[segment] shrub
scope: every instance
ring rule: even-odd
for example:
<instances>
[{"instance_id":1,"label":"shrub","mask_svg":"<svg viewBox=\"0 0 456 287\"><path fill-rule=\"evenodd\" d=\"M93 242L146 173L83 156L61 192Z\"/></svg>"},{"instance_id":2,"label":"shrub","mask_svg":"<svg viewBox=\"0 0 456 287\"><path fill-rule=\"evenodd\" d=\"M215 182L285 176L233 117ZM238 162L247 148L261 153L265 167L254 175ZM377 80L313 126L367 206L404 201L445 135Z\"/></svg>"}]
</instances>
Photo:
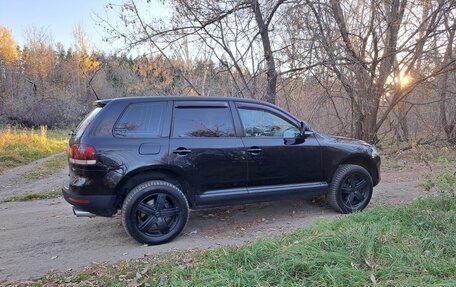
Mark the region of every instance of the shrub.
<instances>
[{"instance_id":1,"label":"shrub","mask_svg":"<svg viewBox=\"0 0 456 287\"><path fill-rule=\"evenodd\" d=\"M446 158L440 158L439 160L444 163L444 169L436 174L428 173L424 173L425 180L419 184L424 190L429 191L433 191L444 194L448 194L454 196L456 193L456 170L454 164L455 163L451 164Z\"/></svg>"}]
</instances>

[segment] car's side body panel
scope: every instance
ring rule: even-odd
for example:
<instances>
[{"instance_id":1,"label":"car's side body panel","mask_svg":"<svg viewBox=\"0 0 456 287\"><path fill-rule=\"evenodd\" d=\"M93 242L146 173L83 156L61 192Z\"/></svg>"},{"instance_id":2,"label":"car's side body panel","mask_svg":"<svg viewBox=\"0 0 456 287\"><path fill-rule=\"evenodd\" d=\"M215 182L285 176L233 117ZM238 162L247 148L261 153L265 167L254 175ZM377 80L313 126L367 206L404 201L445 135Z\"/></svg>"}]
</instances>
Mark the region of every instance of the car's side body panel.
<instances>
[{"instance_id":1,"label":"car's side body panel","mask_svg":"<svg viewBox=\"0 0 456 287\"><path fill-rule=\"evenodd\" d=\"M258 186L254 187L217 190L210 191L202 194L197 197L195 208L204 208L237 204L242 204L277 200L297 197L300 198L306 198L323 195L328 191L328 184L325 182L311 182L313 183L290 184Z\"/></svg>"},{"instance_id":2,"label":"car's side body panel","mask_svg":"<svg viewBox=\"0 0 456 287\"><path fill-rule=\"evenodd\" d=\"M247 164L244 146L241 139L236 137L223 139L215 138L194 138L182 139L176 138L170 140L170 152L168 158L168 165L176 167L182 170L191 181L192 191L192 195L199 195L206 192L220 189L243 188L247 187ZM189 154L180 154L178 150L184 148L191 151Z\"/></svg>"},{"instance_id":3,"label":"car's side body panel","mask_svg":"<svg viewBox=\"0 0 456 287\"><path fill-rule=\"evenodd\" d=\"M321 144L322 150L322 157L324 176L325 181L330 182L334 173L339 166L344 163L349 163L352 159L356 159L358 163L363 166L365 165L366 169L370 172L373 180L374 186L377 185L380 180L380 156L373 154L373 148L365 142L341 137L336 137L323 135L316 133L316 137Z\"/></svg>"}]
</instances>

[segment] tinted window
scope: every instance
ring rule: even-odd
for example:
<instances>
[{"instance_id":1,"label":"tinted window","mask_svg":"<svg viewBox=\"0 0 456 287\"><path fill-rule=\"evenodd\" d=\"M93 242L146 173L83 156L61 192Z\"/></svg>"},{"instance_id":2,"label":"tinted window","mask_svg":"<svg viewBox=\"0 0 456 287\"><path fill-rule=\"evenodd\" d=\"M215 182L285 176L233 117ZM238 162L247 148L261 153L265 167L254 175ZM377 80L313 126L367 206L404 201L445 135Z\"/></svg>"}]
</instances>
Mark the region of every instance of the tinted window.
<instances>
[{"instance_id":1,"label":"tinted window","mask_svg":"<svg viewBox=\"0 0 456 287\"><path fill-rule=\"evenodd\" d=\"M161 133L161 129L164 117L164 113L166 104L165 102L152 102L148 103L141 103L129 105L114 128L114 135L122 137L158 137Z\"/></svg>"},{"instance_id":2,"label":"tinted window","mask_svg":"<svg viewBox=\"0 0 456 287\"><path fill-rule=\"evenodd\" d=\"M174 120L173 137L228 137L235 136L234 126L230 110L229 108L212 108L175 108L174 113Z\"/></svg>"},{"instance_id":3,"label":"tinted window","mask_svg":"<svg viewBox=\"0 0 456 287\"><path fill-rule=\"evenodd\" d=\"M260 110L246 109L240 108L239 113L243 124L246 137L294 137L299 134L299 129L287 121L269 112L264 110Z\"/></svg>"},{"instance_id":4,"label":"tinted window","mask_svg":"<svg viewBox=\"0 0 456 287\"><path fill-rule=\"evenodd\" d=\"M77 138L81 137L83 133L88 126L93 120L94 119L101 109L100 107L97 107L88 114L81 122L76 129L76 138Z\"/></svg>"}]
</instances>

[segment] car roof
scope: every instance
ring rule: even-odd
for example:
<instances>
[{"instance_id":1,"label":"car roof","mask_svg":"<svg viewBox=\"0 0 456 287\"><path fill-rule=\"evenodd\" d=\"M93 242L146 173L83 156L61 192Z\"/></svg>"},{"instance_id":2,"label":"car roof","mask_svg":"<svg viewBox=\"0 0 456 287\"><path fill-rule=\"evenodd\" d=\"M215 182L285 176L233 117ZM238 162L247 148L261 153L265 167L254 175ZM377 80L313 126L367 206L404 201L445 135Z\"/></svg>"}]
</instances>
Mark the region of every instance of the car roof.
<instances>
[{"instance_id":1,"label":"car roof","mask_svg":"<svg viewBox=\"0 0 456 287\"><path fill-rule=\"evenodd\" d=\"M105 105L112 101L123 101L131 103L136 102L161 101L171 101L169 100L176 101L237 101L257 103L267 104L271 105L269 103L259 100L242 98L234 97L207 96L134 96L130 97L129 96L125 97L108 99L104 99L95 101L96 105Z\"/></svg>"},{"instance_id":2,"label":"car roof","mask_svg":"<svg viewBox=\"0 0 456 287\"><path fill-rule=\"evenodd\" d=\"M299 118L280 107L276 105L260 100L235 97L206 96L176 96L130 96L118 98L107 99L99 100L95 101L95 106L102 107L106 105L111 102L141 103L145 102L160 101L234 101L250 103L255 103L260 104L274 108L280 110L287 115L292 118L299 122L301 122Z\"/></svg>"}]
</instances>

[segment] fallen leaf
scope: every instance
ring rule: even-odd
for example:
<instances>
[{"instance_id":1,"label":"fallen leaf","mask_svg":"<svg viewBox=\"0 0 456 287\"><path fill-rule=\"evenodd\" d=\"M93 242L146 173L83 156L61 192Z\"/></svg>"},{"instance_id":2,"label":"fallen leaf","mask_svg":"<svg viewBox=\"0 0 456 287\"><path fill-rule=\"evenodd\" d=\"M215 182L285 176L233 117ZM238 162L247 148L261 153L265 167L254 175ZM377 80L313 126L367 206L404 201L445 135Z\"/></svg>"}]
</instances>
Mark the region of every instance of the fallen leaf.
<instances>
[{"instance_id":1,"label":"fallen leaf","mask_svg":"<svg viewBox=\"0 0 456 287\"><path fill-rule=\"evenodd\" d=\"M141 272L142 275L145 275L149 270L149 268L144 268Z\"/></svg>"},{"instance_id":2,"label":"fallen leaf","mask_svg":"<svg viewBox=\"0 0 456 287\"><path fill-rule=\"evenodd\" d=\"M370 279L373 284L377 284L377 281L373 273L372 275L371 273L370 278Z\"/></svg>"},{"instance_id":3,"label":"fallen leaf","mask_svg":"<svg viewBox=\"0 0 456 287\"><path fill-rule=\"evenodd\" d=\"M135 287L139 285L136 278L134 279L133 279L130 281L129 281L127 286L130 287Z\"/></svg>"}]
</instances>

